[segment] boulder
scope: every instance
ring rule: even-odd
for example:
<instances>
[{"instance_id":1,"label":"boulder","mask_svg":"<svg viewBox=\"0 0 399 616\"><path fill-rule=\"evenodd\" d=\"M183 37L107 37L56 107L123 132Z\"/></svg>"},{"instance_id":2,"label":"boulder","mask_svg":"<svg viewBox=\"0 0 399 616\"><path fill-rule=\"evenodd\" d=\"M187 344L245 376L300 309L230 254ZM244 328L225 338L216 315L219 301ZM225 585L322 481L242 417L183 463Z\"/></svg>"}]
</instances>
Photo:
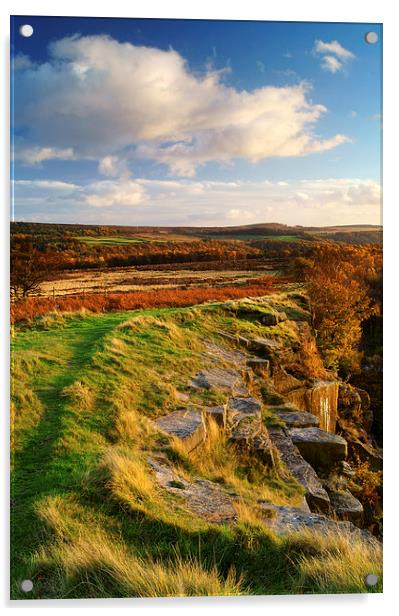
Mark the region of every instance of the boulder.
<instances>
[{"instance_id":1,"label":"boulder","mask_svg":"<svg viewBox=\"0 0 399 616\"><path fill-rule=\"evenodd\" d=\"M337 463L345 459L347 455L347 442L341 437L337 435L329 433L316 427L312 428L292 428L289 432L293 442L298 448L304 459L318 471L326 472L331 470Z\"/></svg>"},{"instance_id":2,"label":"boulder","mask_svg":"<svg viewBox=\"0 0 399 616\"><path fill-rule=\"evenodd\" d=\"M301 455L297 447L293 444L292 440L285 429L280 428L269 428L269 435L272 443L278 452L282 461L291 475L302 485L305 490L305 498L311 510L316 511L328 512L330 508L330 504L328 495L315 471L305 459Z\"/></svg>"},{"instance_id":3,"label":"boulder","mask_svg":"<svg viewBox=\"0 0 399 616\"><path fill-rule=\"evenodd\" d=\"M344 490L336 491L327 489L329 496L332 508L338 519L350 521L356 525L361 526L363 519L363 507L359 500L352 495L348 490Z\"/></svg>"},{"instance_id":4,"label":"boulder","mask_svg":"<svg viewBox=\"0 0 399 616\"><path fill-rule=\"evenodd\" d=\"M233 397L228 400L227 407L227 413L228 419L233 421L236 419L246 417L256 417L260 419L261 415L261 404L256 398L252 397Z\"/></svg>"},{"instance_id":5,"label":"boulder","mask_svg":"<svg viewBox=\"0 0 399 616\"><path fill-rule=\"evenodd\" d=\"M196 389L206 389L212 391L228 391L232 393L246 393L246 387L242 376L239 371L232 369L213 367L215 368L205 369L199 372L194 378L191 383L191 386Z\"/></svg>"},{"instance_id":6,"label":"boulder","mask_svg":"<svg viewBox=\"0 0 399 616\"><path fill-rule=\"evenodd\" d=\"M371 533L366 530L358 528L349 521L339 521L333 520L323 515L306 512L299 508L275 505L272 503L261 499L258 504L265 512L265 520L275 532L283 536L292 533L300 532L304 529L309 528L313 531L319 532L323 534L347 533L349 539L359 540L377 549L381 549L381 544Z\"/></svg>"},{"instance_id":7,"label":"boulder","mask_svg":"<svg viewBox=\"0 0 399 616\"><path fill-rule=\"evenodd\" d=\"M155 422L156 426L161 430L174 437L180 440L187 452L191 451L204 442L206 435L206 428L202 412L194 409L190 409L179 410L159 418Z\"/></svg>"},{"instance_id":8,"label":"boulder","mask_svg":"<svg viewBox=\"0 0 399 616\"><path fill-rule=\"evenodd\" d=\"M312 414L307 412L296 411L290 410L276 410L276 414L279 419L285 422L286 426L290 428L299 427L303 428L312 427L317 427L319 424L319 418Z\"/></svg>"}]
</instances>

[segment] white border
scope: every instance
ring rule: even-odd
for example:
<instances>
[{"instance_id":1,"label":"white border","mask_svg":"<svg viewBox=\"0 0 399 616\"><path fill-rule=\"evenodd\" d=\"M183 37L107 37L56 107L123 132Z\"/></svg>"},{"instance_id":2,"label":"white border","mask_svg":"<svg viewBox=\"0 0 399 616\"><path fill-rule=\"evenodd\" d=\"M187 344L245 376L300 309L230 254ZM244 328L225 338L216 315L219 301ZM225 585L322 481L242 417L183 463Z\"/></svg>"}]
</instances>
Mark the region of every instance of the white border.
<instances>
[{"instance_id":1,"label":"white border","mask_svg":"<svg viewBox=\"0 0 399 616\"><path fill-rule=\"evenodd\" d=\"M2 69L2 92L8 93L9 14L126 17L156 17L309 21L384 22L384 182L385 292L385 405L385 443L384 486L385 490L384 595L305 596L197 599L139 600L110 600L15 602L8 602L8 494L4 495L1 510L1 556L3 560L2 574L0 581L2 604L16 613L28 609L38 613L44 608L50 608L54 611L65 608L74 609L76 613L92 613L99 608L141 610L148 614L157 612L188 611L192 614L227 610L233 614L238 614L244 609L257 613L274 612L299 615L350 613L374 614L377 609L389 614L397 602L395 592L399 582L396 563L398 559L397 522L398 509L394 505L395 496L398 492L397 460L394 456L397 448L399 412L394 384L398 379L398 316L399 302L396 291L399 287L398 266L398 151L397 94L398 22L395 18L395 3L390 0L335 0L332 4L314 0L287 0L271 3L261 0L249 0L233 4L231 0L204 0L192 4L184 0L147 0L141 4L120 0L104 3L75 0L37 0L33 3L28 0L3 0L0 10ZM8 303L8 217L9 213L8 98L3 94L1 98L2 110L1 117L4 139L1 150L3 163L0 167L3 190L3 206L1 216L1 278L3 285L1 308L0 371L4 378L1 390L3 411L8 408ZM3 485L7 485L8 475L7 412L2 412L1 433L4 437L1 457Z\"/></svg>"}]
</instances>

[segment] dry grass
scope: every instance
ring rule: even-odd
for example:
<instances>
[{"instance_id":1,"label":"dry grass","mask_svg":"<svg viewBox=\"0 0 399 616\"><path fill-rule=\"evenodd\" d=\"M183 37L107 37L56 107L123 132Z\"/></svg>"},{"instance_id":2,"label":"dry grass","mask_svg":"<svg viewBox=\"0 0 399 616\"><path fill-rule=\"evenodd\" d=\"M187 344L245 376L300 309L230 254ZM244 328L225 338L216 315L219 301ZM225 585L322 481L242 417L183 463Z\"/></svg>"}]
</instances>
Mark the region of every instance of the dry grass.
<instances>
[{"instance_id":1,"label":"dry grass","mask_svg":"<svg viewBox=\"0 0 399 616\"><path fill-rule=\"evenodd\" d=\"M113 448L106 451L100 463L94 473L94 480L96 475L99 476L97 480L104 483L106 489L114 500L125 505L134 510L145 510L152 509L160 500L159 491L155 485L153 476L148 466L137 451L132 452L127 449L117 448Z\"/></svg>"},{"instance_id":2,"label":"dry grass","mask_svg":"<svg viewBox=\"0 0 399 616\"><path fill-rule=\"evenodd\" d=\"M83 513L78 506L68 503L68 508L58 497L43 502L39 509L39 514L43 520L53 531L54 539L51 545L38 551L34 558L36 567L44 573L50 569L61 586L51 589L56 596L114 597L169 597L235 595L242 594L241 581L237 579L232 568L224 580L215 566L206 569L196 560L192 558L183 559L177 553L165 562L156 562L148 554L144 558L132 553L120 539L92 526L89 533L80 520ZM120 464L114 460L111 464Z\"/></svg>"},{"instance_id":3,"label":"dry grass","mask_svg":"<svg viewBox=\"0 0 399 616\"><path fill-rule=\"evenodd\" d=\"M84 411L90 410L93 406L94 402L94 396L92 391L87 384L80 381L76 381L63 389L63 395L69 398L70 402L73 404L75 409L77 408Z\"/></svg>"},{"instance_id":4,"label":"dry grass","mask_svg":"<svg viewBox=\"0 0 399 616\"><path fill-rule=\"evenodd\" d=\"M382 547L376 542L369 543L344 531L325 534L317 533L310 529L306 529L288 538L288 549L293 552L292 558L299 569L299 576L298 585L302 592L330 593L367 592L364 582L366 574L373 573L380 577L379 585L375 588L375 592L382 592Z\"/></svg>"},{"instance_id":5,"label":"dry grass","mask_svg":"<svg viewBox=\"0 0 399 616\"><path fill-rule=\"evenodd\" d=\"M265 278L258 284L215 288L211 287L149 291L142 291L122 293L97 293L50 298L46 297L31 297L12 304L11 309L11 319L13 323L23 321L30 321L36 317L51 312L77 312L83 309L98 313L116 310L116 311L168 307L178 307L199 304L204 302L265 295L272 289L274 282L274 277Z\"/></svg>"}]
</instances>

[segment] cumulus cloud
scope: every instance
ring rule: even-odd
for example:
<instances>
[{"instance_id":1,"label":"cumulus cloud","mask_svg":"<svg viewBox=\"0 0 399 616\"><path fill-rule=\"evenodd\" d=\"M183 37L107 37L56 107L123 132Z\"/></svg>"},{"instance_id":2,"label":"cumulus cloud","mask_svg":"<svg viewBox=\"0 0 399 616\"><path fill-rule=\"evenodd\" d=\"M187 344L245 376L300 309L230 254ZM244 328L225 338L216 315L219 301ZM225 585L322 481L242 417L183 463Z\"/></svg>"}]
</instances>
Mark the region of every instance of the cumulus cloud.
<instances>
[{"instance_id":1,"label":"cumulus cloud","mask_svg":"<svg viewBox=\"0 0 399 616\"><path fill-rule=\"evenodd\" d=\"M285 87L265 86L252 91L240 90L223 83L223 72L210 68L202 75L193 73L182 56L174 50L164 50L121 43L107 36L75 36L56 41L50 45L48 62L30 65L25 59L15 76L15 116L17 129L25 135L22 150L26 161L39 162L47 157L61 157L61 153L104 160L130 150L137 156L166 164L172 174L193 176L198 166L209 161L229 162L240 157L254 162L269 157L301 156L330 149L348 140L343 134L316 141L313 132L315 124L327 110L323 105L313 103L309 98L308 86L303 83ZM99 166L112 171L112 165L102 161ZM25 154L33 149L37 156Z\"/></svg>"},{"instance_id":2,"label":"cumulus cloud","mask_svg":"<svg viewBox=\"0 0 399 616\"><path fill-rule=\"evenodd\" d=\"M105 180L81 186L63 183L38 181L16 181L14 186L16 219L35 220L43 216L55 222L73 222L100 224L163 225L213 225L246 224L260 222L280 222L288 224L311 225L343 224L366 223L378 224L380 220L380 186L376 181L351 178L278 182L264 181L254 182L248 181L222 182L187 180L185 181L140 179L123 181Z\"/></svg>"},{"instance_id":3,"label":"cumulus cloud","mask_svg":"<svg viewBox=\"0 0 399 616\"><path fill-rule=\"evenodd\" d=\"M145 190L142 185L132 180L118 181L105 180L92 183L86 186L82 189L80 199L83 203L92 207L101 208L126 207L135 206L141 203L145 200Z\"/></svg>"},{"instance_id":4,"label":"cumulus cloud","mask_svg":"<svg viewBox=\"0 0 399 616\"><path fill-rule=\"evenodd\" d=\"M321 61L321 67L328 72L335 73L342 70L346 62L355 58L354 54L350 51L346 49L336 40L330 42L330 43L320 40L316 40L313 49L314 54L322 56Z\"/></svg>"}]
</instances>

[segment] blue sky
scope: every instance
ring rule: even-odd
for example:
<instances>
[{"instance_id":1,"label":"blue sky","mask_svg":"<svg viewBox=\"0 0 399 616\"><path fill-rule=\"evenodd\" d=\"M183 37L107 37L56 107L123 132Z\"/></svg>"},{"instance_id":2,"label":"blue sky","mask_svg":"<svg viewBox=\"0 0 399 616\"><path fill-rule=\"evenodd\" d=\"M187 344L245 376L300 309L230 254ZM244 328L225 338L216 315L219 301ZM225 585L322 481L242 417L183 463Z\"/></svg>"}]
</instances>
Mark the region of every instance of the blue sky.
<instances>
[{"instance_id":1,"label":"blue sky","mask_svg":"<svg viewBox=\"0 0 399 616\"><path fill-rule=\"evenodd\" d=\"M358 24L27 17L12 18L11 52L13 59L13 165L14 219L19 220L112 224L219 225L277 222L308 225L380 223L381 50L382 30L379 24ZM19 27L27 22L35 28L32 38L21 37ZM376 45L365 44L364 33L373 30L380 38Z\"/></svg>"}]
</instances>

